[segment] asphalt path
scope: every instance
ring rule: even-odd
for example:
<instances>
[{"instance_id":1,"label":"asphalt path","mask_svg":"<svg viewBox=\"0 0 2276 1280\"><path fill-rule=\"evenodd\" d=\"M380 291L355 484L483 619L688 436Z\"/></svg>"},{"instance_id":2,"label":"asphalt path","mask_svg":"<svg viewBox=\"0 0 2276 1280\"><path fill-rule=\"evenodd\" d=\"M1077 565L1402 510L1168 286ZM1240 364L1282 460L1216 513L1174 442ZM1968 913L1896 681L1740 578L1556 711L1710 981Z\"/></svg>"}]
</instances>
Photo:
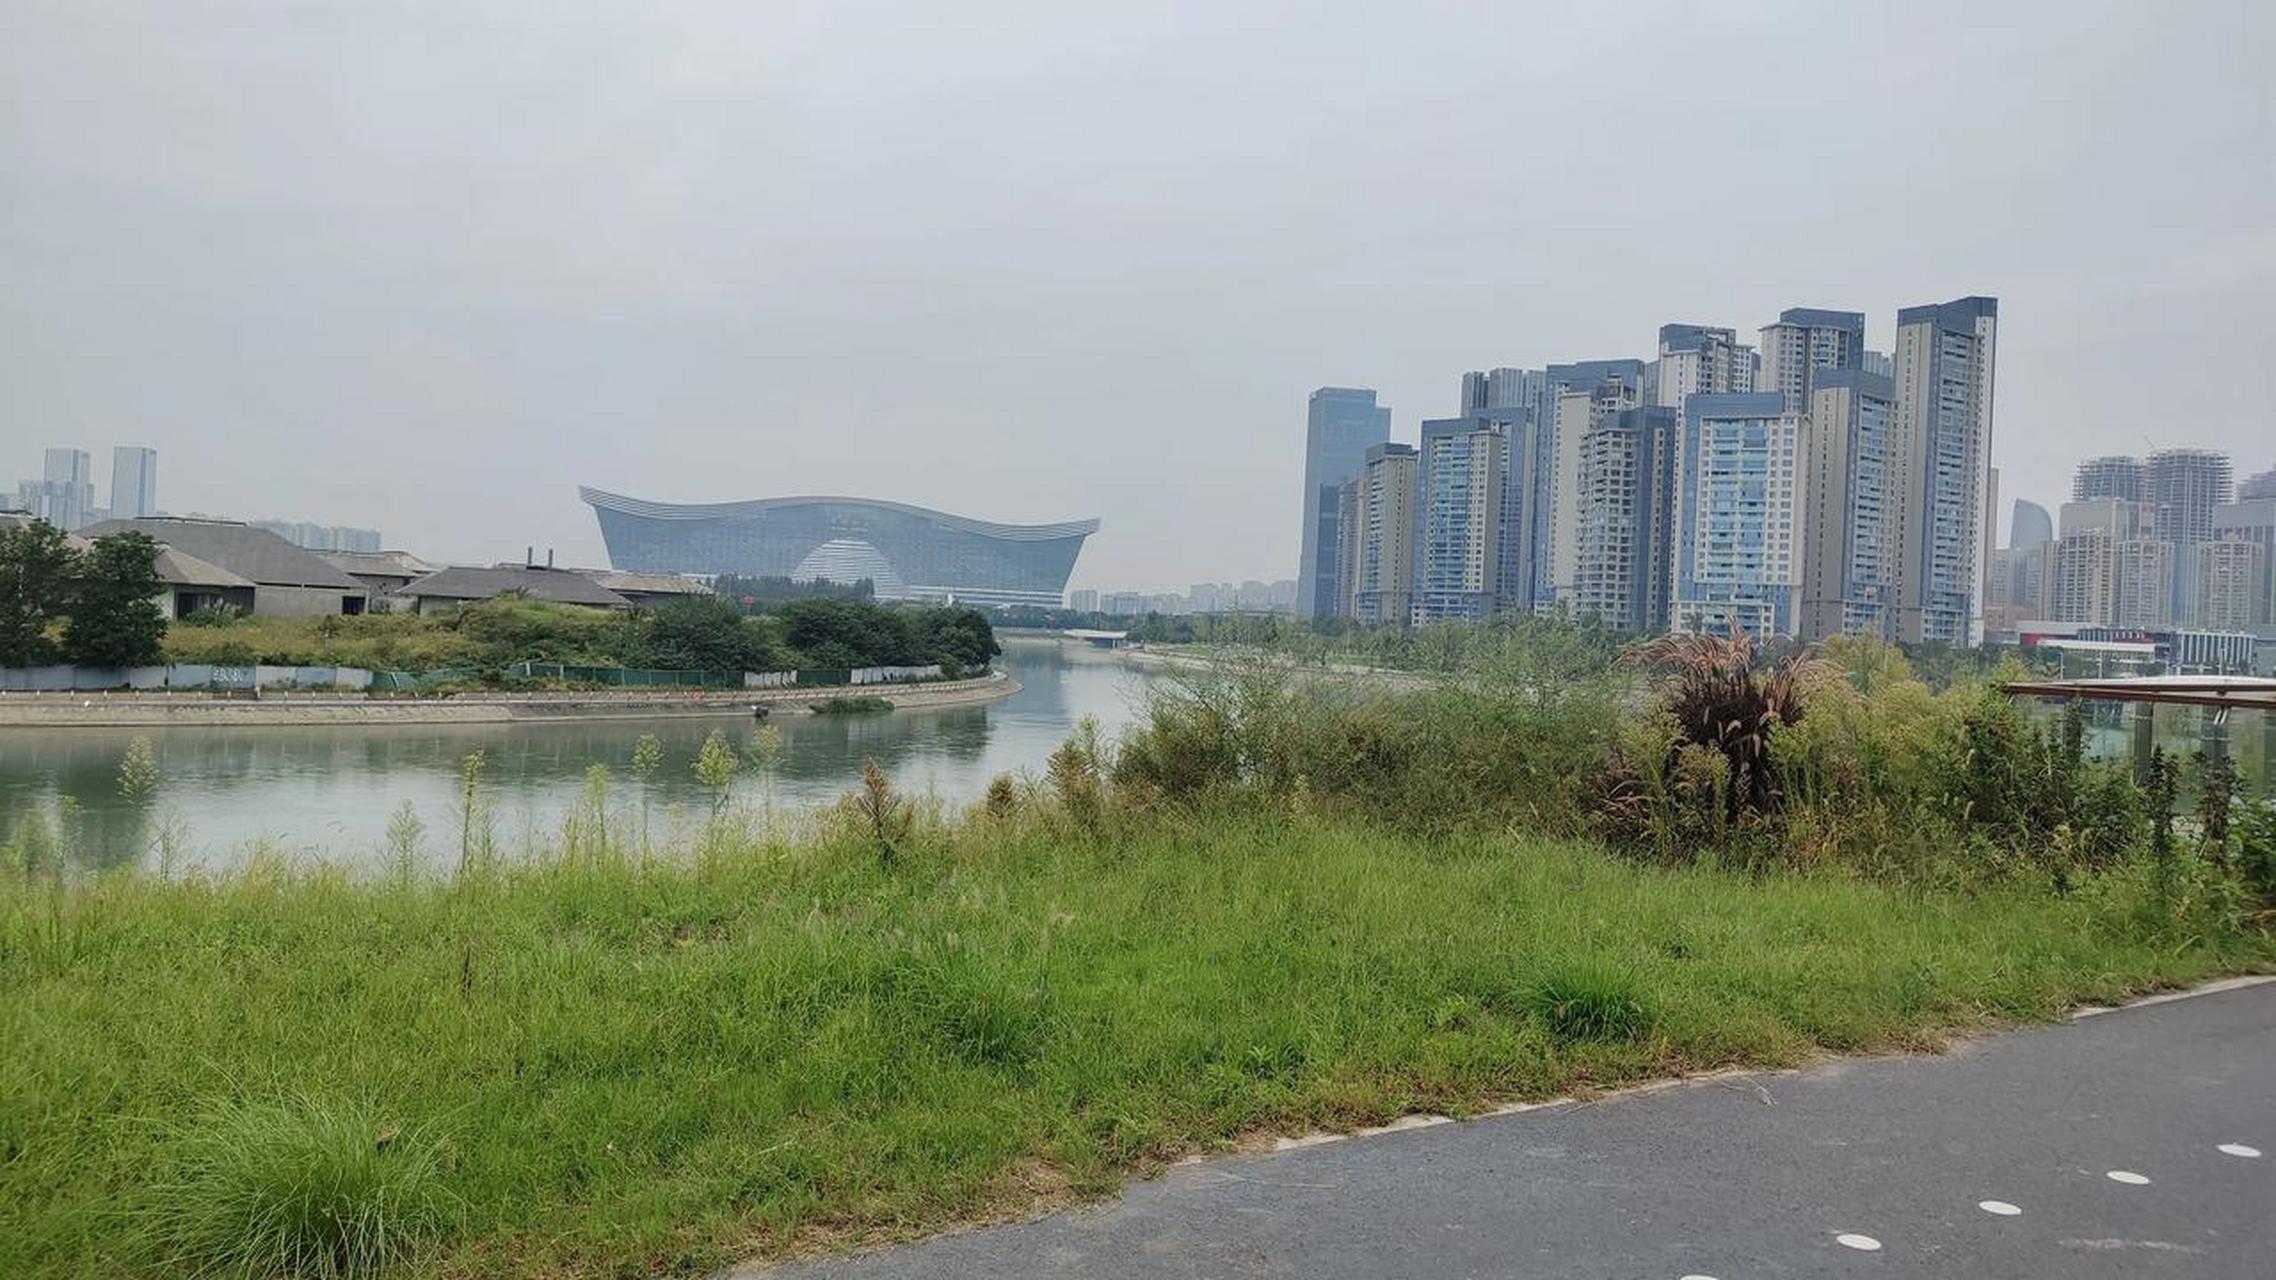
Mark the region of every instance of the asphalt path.
<instances>
[{"instance_id":1,"label":"asphalt path","mask_svg":"<svg viewBox=\"0 0 2276 1280\"><path fill-rule=\"evenodd\" d=\"M1274 1277L1458 1280L1513 1277L1661 1278L1832 1277L2276 1277L2276 982L2133 1006L1972 1042L1947 1055L1845 1060L1805 1070L1724 1076L1605 1098L1180 1165L1102 1205L859 1256L742 1273L782 1280L878 1280L1042 1276L1131 1280Z\"/></svg>"}]
</instances>

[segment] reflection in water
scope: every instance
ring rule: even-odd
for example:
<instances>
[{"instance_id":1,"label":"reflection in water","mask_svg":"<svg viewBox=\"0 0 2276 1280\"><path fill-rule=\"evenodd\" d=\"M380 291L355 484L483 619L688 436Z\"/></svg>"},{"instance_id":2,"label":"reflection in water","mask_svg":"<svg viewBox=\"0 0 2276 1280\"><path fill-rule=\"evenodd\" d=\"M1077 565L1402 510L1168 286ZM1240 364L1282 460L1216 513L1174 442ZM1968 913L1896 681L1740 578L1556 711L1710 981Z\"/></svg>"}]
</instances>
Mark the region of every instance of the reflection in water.
<instances>
[{"instance_id":1,"label":"reflection in water","mask_svg":"<svg viewBox=\"0 0 2276 1280\"><path fill-rule=\"evenodd\" d=\"M677 806L699 811L710 801L692 768L701 741L716 728L747 744L758 722L731 717L513 725L33 730L0 729L0 836L34 813L55 828L61 801L76 862L105 866L149 859L167 821L174 824L185 863L229 861L259 840L286 851L357 861L378 856L391 814L408 802L427 826L429 852L455 828L461 760L472 750L484 752L484 786L505 848L556 826L577 800L590 764L606 765L623 794L631 794L633 745L642 734L654 734L663 745L663 761L646 787L650 805L660 814ZM983 706L860 716L776 715L786 753L772 785L774 804L796 806L829 801L854 786L862 758L875 758L902 791L961 801L975 799L998 772L1040 771L1048 755L1088 715L1111 734L1130 719L1145 679L1107 655L1046 640L1007 638L1003 663L1024 688L1008 700ZM118 771L128 744L139 732L153 740L161 779L154 793L138 803L121 796ZM760 783L752 776L739 785L755 797Z\"/></svg>"}]
</instances>

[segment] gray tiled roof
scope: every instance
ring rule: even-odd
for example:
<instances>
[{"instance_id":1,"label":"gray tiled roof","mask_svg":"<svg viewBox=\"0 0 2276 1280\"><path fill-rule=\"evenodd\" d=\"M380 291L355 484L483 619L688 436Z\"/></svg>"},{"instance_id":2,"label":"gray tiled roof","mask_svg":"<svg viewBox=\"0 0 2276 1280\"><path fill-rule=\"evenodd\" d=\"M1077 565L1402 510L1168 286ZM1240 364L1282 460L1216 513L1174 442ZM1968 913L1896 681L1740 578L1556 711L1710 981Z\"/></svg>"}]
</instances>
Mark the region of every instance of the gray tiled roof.
<instances>
[{"instance_id":1,"label":"gray tiled roof","mask_svg":"<svg viewBox=\"0 0 2276 1280\"><path fill-rule=\"evenodd\" d=\"M374 552L329 552L319 553L326 562L346 573L413 579L432 572L440 567L401 550Z\"/></svg>"},{"instance_id":2,"label":"gray tiled roof","mask_svg":"<svg viewBox=\"0 0 2276 1280\"><path fill-rule=\"evenodd\" d=\"M238 522L168 517L150 517L104 521L77 531L89 539L127 530L136 531L260 585L335 588L345 591L362 591L364 586L311 551L296 546L273 532Z\"/></svg>"},{"instance_id":3,"label":"gray tiled roof","mask_svg":"<svg viewBox=\"0 0 2276 1280\"><path fill-rule=\"evenodd\" d=\"M517 566L480 567L458 566L438 570L405 585L394 594L407 597L449 600L481 600L516 590L535 600L613 608L628 607L629 601L578 573L567 570Z\"/></svg>"},{"instance_id":4,"label":"gray tiled roof","mask_svg":"<svg viewBox=\"0 0 2276 1280\"><path fill-rule=\"evenodd\" d=\"M154 568L160 580L172 586L220 588L249 588L255 585L252 581L160 540L154 562ZM0 512L0 531L23 527L30 519L20 513ZM81 533L66 533L65 542L75 551L86 552L92 548L92 540Z\"/></svg>"},{"instance_id":5,"label":"gray tiled roof","mask_svg":"<svg viewBox=\"0 0 2276 1280\"><path fill-rule=\"evenodd\" d=\"M582 574L604 588L612 591L659 595L679 595L698 596L712 594L711 589L683 574L672 573L585 569L572 571Z\"/></svg>"}]
</instances>

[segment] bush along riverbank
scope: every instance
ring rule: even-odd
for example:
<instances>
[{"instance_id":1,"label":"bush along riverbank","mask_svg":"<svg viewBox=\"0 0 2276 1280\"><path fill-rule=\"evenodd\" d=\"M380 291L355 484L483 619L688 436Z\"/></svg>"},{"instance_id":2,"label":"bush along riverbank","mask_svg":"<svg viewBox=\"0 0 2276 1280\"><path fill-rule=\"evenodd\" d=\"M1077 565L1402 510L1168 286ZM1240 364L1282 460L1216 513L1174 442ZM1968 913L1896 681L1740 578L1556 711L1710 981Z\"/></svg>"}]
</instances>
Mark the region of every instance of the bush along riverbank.
<instances>
[{"instance_id":1,"label":"bush along riverbank","mask_svg":"<svg viewBox=\"0 0 2276 1280\"><path fill-rule=\"evenodd\" d=\"M482 838L480 768L469 768L464 831L403 830L400 869L364 878L259 859L225 876L70 878L17 840L0 888L0 1274L697 1275L734 1260L915 1232L1112 1189L1125 1175L1261 1133L1336 1129L1823 1052L1936 1046L1951 1034L2276 962L2267 924L2276 829L2211 766L2183 775L2161 760L2148 788L2083 758L2068 727L2038 733L1980 692L1928 693L1881 649L1838 649L1829 665L1677 643L1575 668L1549 650L1449 686L1398 696L1256 668L1195 675L1120 743L1079 734L1032 780L1001 779L966 813L905 800L875 768L844 803L785 827L739 807L723 747L713 818L681 846L657 849L602 770L543 858L498 860ZM456 847L454 872L419 874L421 841Z\"/></svg>"},{"instance_id":2,"label":"bush along riverbank","mask_svg":"<svg viewBox=\"0 0 2276 1280\"><path fill-rule=\"evenodd\" d=\"M578 686L578 681L516 679L515 668L555 666L701 672L843 671L862 667L940 665L947 679L983 671L1000 650L984 614L958 607L892 606L823 598L793 599L752 615L722 597L680 600L652 610L608 611L504 597L431 613L285 618L215 614L177 623L165 630L162 656L169 663L229 666L345 666L377 671L459 672L459 687Z\"/></svg>"}]
</instances>

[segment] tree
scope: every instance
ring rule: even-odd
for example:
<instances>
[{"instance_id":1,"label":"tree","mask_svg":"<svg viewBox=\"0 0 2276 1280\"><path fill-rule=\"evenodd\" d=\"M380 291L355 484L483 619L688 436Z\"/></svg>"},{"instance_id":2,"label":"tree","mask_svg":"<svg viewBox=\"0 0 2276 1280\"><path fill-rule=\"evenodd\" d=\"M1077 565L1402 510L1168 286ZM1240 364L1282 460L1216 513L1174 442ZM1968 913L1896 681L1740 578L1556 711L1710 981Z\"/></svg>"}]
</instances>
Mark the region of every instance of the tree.
<instances>
[{"instance_id":1,"label":"tree","mask_svg":"<svg viewBox=\"0 0 2276 1280\"><path fill-rule=\"evenodd\" d=\"M747 671L778 670L782 664L764 623L745 617L738 607L721 596L690 597L663 605L649 617L640 661L658 668Z\"/></svg>"},{"instance_id":2,"label":"tree","mask_svg":"<svg viewBox=\"0 0 2276 1280\"><path fill-rule=\"evenodd\" d=\"M156 569L157 544L146 534L129 531L98 538L82 560L65 640L66 656L75 663L101 667L147 666L161 661L161 643L167 624L156 600L164 588Z\"/></svg>"},{"instance_id":3,"label":"tree","mask_svg":"<svg viewBox=\"0 0 2276 1280\"><path fill-rule=\"evenodd\" d=\"M979 669L1001 651L986 616L977 610L959 607L943 607L924 611L914 628L923 659L960 669Z\"/></svg>"},{"instance_id":4,"label":"tree","mask_svg":"<svg viewBox=\"0 0 2276 1280\"><path fill-rule=\"evenodd\" d=\"M57 661L59 650L47 634L52 622L67 615L79 558L62 531L44 520L35 520L0 534L0 666L32 666Z\"/></svg>"}]
</instances>

